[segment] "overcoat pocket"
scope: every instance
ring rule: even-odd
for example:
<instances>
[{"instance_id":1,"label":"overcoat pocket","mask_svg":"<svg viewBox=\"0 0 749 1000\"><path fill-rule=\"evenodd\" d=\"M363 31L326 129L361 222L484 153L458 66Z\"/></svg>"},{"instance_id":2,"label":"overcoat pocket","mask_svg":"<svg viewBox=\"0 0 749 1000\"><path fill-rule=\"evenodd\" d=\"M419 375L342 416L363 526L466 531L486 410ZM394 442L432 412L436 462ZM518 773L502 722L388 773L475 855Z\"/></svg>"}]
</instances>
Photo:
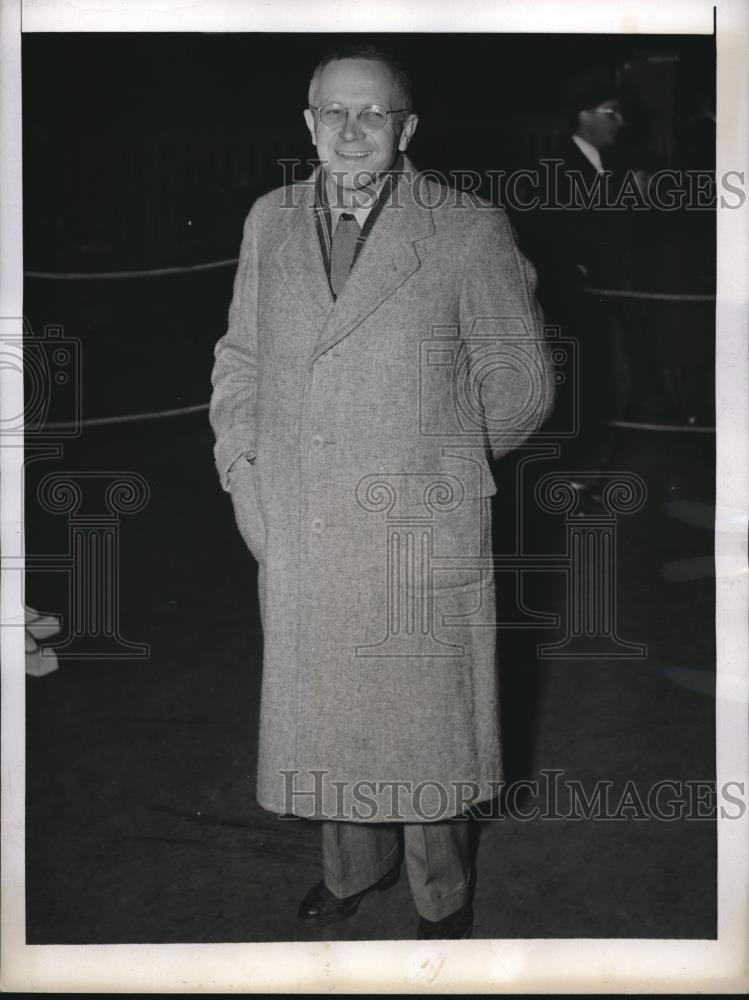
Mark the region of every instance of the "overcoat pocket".
<instances>
[{"instance_id":1,"label":"overcoat pocket","mask_svg":"<svg viewBox=\"0 0 749 1000\"><path fill-rule=\"evenodd\" d=\"M266 550L266 530L259 504L255 480L256 472L252 464L241 458L229 469L229 484L236 524L245 543L258 563L264 563Z\"/></svg>"}]
</instances>

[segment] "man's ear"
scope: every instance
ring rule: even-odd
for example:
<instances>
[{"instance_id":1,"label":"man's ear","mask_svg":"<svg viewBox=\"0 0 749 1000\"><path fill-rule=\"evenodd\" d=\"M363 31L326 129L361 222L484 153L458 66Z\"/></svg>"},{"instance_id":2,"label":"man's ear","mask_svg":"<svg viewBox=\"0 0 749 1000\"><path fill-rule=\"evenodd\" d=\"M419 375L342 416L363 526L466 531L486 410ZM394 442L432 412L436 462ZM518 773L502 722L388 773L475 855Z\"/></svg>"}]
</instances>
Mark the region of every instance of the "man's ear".
<instances>
[{"instance_id":1,"label":"man's ear","mask_svg":"<svg viewBox=\"0 0 749 1000\"><path fill-rule=\"evenodd\" d=\"M400 135L398 147L401 152L405 151L416 129L419 119L417 114L410 114L407 119L404 125Z\"/></svg>"},{"instance_id":2,"label":"man's ear","mask_svg":"<svg viewBox=\"0 0 749 1000\"><path fill-rule=\"evenodd\" d=\"M316 145L316 140L314 116L311 110L308 107L303 113L306 124L310 134L313 145Z\"/></svg>"},{"instance_id":3,"label":"man's ear","mask_svg":"<svg viewBox=\"0 0 749 1000\"><path fill-rule=\"evenodd\" d=\"M594 116L592 112L588 110L583 110L578 113L576 133L584 137L588 131L592 120Z\"/></svg>"}]
</instances>

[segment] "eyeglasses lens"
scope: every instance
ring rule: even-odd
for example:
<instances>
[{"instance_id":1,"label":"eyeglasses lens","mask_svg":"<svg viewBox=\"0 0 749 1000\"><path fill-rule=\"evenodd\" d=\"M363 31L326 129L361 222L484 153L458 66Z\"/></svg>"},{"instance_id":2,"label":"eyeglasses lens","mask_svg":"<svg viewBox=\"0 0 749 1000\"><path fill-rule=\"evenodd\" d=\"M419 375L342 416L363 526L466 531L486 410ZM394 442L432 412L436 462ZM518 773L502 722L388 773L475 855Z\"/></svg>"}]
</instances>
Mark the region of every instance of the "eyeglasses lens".
<instances>
[{"instance_id":1,"label":"eyeglasses lens","mask_svg":"<svg viewBox=\"0 0 749 1000\"><path fill-rule=\"evenodd\" d=\"M383 109L373 106L368 106L361 109L357 117L358 122L363 129L369 132L381 130L387 122L387 112ZM346 109L340 105L330 104L323 107L320 111L320 118L323 124L330 128L339 128L343 126L346 120Z\"/></svg>"}]
</instances>

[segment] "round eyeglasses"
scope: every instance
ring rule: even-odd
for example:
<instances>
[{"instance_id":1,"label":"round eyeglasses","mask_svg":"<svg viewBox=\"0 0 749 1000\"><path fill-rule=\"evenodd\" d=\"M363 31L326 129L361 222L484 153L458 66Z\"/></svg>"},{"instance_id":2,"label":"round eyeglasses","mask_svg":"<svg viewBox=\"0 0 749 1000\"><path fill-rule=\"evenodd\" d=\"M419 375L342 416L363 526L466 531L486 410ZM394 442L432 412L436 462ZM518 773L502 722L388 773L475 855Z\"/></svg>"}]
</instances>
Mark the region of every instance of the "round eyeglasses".
<instances>
[{"instance_id":1,"label":"round eyeglasses","mask_svg":"<svg viewBox=\"0 0 749 1000\"><path fill-rule=\"evenodd\" d=\"M375 132L384 128L391 114L411 110L407 108L389 110L378 105L371 104L360 108L356 114L356 119L361 128L367 132ZM320 107L309 105L313 110L318 111L322 124L331 129L343 127L350 109L336 102L330 102Z\"/></svg>"},{"instance_id":2,"label":"round eyeglasses","mask_svg":"<svg viewBox=\"0 0 749 1000\"><path fill-rule=\"evenodd\" d=\"M621 109L617 108L598 107L593 109L594 112L611 118L615 117L622 121L624 121L623 113Z\"/></svg>"}]
</instances>

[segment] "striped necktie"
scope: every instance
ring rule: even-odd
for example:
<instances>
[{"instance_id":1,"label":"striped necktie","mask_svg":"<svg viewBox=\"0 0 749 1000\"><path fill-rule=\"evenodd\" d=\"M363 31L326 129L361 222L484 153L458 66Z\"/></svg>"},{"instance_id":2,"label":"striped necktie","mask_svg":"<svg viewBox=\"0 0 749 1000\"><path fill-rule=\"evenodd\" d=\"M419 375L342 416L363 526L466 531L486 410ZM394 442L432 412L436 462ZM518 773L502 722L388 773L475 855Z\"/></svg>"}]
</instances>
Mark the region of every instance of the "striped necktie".
<instances>
[{"instance_id":1,"label":"striped necktie","mask_svg":"<svg viewBox=\"0 0 749 1000\"><path fill-rule=\"evenodd\" d=\"M330 283L334 295L338 297L344 286L352 265L357 242L360 232L360 228L354 216L348 213L342 213L339 220L332 238L331 249L331 262Z\"/></svg>"}]
</instances>

